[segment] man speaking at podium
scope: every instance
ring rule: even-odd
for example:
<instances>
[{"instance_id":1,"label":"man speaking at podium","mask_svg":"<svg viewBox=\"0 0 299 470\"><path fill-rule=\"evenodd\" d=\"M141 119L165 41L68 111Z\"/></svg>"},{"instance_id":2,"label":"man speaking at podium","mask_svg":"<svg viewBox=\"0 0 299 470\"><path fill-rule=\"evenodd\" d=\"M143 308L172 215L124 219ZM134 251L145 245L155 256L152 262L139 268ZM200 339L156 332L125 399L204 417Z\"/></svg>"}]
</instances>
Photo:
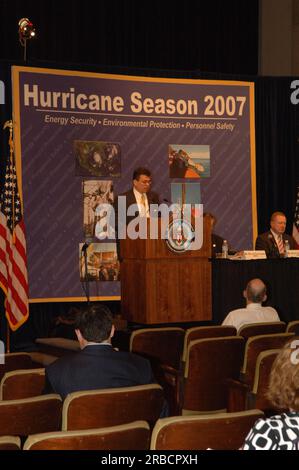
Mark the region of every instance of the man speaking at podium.
<instances>
[{"instance_id":1,"label":"man speaking at podium","mask_svg":"<svg viewBox=\"0 0 299 470\"><path fill-rule=\"evenodd\" d=\"M151 192L152 177L149 169L142 167L134 169L133 176L133 187L123 194L117 197L114 205L115 215L116 238L118 258L121 260L120 254L119 235L124 229L124 222L126 226L137 217L150 217L150 208L151 204L159 205L160 203L158 194L152 191ZM125 198L125 220L119 220L118 215L120 207L119 206L119 198ZM128 210L131 206L135 209L134 214L132 212L128 216Z\"/></svg>"},{"instance_id":2,"label":"man speaking at podium","mask_svg":"<svg viewBox=\"0 0 299 470\"><path fill-rule=\"evenodd\" d=\"M155 204L159 205L159 197L156 193L151 191L151 187L152 181L151 172L146 168L141 167L134 170L133 175L133 187L122 196L126 196L126 209L132 205L137 204L139 213L136 212L135 216L127 216L127 224L132 220L138 215L142 217L149 217L150 211L150 205Z\"/></svg>"},{"instance_id":3,"label":"man speaking at podium","mask_svg":"<svg viewBox=\"0 0 299 470\"><path fill-rule=\"evenodd\" d=\"M286 225L287 220L285 214L281 212L274 212L271 217L270 222L270 230L258 236L256 240L255 247L256 250L265 250L267 258L277 258L284 257L286 239L289 243L289 248L294 250L295 246L294 239L289 235L285 233Z\"/></svg>"}]
</instances>

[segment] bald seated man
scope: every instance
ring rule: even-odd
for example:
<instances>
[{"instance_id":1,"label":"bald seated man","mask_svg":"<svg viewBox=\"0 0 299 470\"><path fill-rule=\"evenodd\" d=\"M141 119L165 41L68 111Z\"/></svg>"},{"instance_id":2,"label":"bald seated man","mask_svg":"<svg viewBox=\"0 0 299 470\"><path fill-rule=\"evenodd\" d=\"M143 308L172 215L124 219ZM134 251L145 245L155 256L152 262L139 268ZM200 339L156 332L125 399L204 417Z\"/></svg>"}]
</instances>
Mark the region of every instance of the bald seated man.
<instances>
[{"instance_id":1,"label":"bald seated man","mask_svg":"<svg viewBox=\"0 0 299 470\"><path fill-rule=\"evenodd\" d=\"M249 324L263 322L271 322L280 321L277 311L273 307L267 306L262 306L262 303L267 300L266 286L261 279L256 278L249 281L243 293L243 295L246 300L246 308L242 308L231 311L223 321L222 325L234 326L238 332L240 328L246 324Z\"/></svg>"},{"instance_id":2,"label":"bald seated man","mask_svg":"<svg viewBox=\"0 0 299 470\"><path fill-rule=\"evenodd\" d=\"M286 226L287 220L285 214L277 211L271 215L270 224L270 230L264 233L259 235L256 240L255 247L256 250L265 250L267 258L277 258L284 257L284 247L286 240L288 240L290 249L295 249L295 244L294 239L289 235L285 233Z\"/></svg>"}]
</instances>

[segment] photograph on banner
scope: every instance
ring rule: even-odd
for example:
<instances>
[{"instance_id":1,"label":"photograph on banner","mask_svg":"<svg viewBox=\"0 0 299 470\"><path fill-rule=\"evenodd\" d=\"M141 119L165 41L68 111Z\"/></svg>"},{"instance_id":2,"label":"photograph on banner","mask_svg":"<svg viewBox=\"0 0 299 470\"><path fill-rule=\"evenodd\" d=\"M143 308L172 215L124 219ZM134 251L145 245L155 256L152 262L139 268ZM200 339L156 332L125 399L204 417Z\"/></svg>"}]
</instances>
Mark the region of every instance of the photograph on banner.
<instances>
[{"instance_id":1,"label":"photograph on banner","mask_svg":"<svg viewBox=\"0 0 299 470\"><path fill-rule=\"evenodd\" d=\"M174 218L181 218L183 210L184 217L191 221L191 214L193 218L194 217L200 215L196 213L196 207L201 204L201 200L200 183L171 183L171 199L172 203L176 206L177 210L173 213Z\"/></svg>"},{"instance_id":2,"label":"photograph on banner","mask_svg":"<svg viewBox=\"0 0 299 470\"><path fill-rule=\"evenodd\" d=\"M117 258L116 245L115 243L91 243L86 250L86 260L83 248L83 243L79 243L79 264L80 280L82 281L86 280L86 263L88 276L87 277L89 281L118 281L120 276L120 269L119 262Z\"/></svg>"},{"instance_id":3,"label":"photograph on banner","mask_svg":"<svg viewBox=\"0 0 299 470\"><path fill-rule=\"evenodd\" d=\"M88 176L121 177L121 149L118 143L102 141L88 141L74 140L74 148L76 163L76 175L81 176Z\"/></svg>"},{"instance_id":4,"label":"photograph on banner","mask_svg":"<svg viewBox=\"0 0 299 470\"><path fill-rule=\"evenodd\" d=\"M82 182L83 208L83 232L85 238L94 238L102 239L107 237L109 226L109 214L103 208L103 204L113 204L114 199L113 186L113 182L106 180L86 180Z\"/></svg>"},{"instance_id":5,"label":"photograph on banner","mask_svg":"<svg viewBox=\"0 0 299 470\"><path fill-rule=\"evenodd\" d=\"M169 175L170 178L206 178L210 176L210 145L184 145L170 144L168 147Z\"/></svg>"}]
</instances>

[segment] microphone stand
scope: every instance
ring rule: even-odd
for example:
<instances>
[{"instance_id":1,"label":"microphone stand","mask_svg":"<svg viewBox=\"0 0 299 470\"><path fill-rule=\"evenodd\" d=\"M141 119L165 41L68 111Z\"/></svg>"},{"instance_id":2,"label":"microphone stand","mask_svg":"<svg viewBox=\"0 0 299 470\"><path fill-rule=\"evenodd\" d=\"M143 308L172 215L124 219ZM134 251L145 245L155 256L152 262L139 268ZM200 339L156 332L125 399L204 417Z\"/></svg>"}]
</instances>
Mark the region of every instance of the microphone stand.
<instances>
[{"instance_id":1,"label":"microphone stand","mask_svg":"<svg viewBox=\"0 0 299 470\"><path fill-rule=\"evenodd\" d=\"M87 250L89 245L86 241L82 247L82 251L84 258L85 275L84 278L85 287L84 290L86 295L88 307L90 304L90 298L89 279L88 267L87 254Z\"/></svg>"}]
</instances>

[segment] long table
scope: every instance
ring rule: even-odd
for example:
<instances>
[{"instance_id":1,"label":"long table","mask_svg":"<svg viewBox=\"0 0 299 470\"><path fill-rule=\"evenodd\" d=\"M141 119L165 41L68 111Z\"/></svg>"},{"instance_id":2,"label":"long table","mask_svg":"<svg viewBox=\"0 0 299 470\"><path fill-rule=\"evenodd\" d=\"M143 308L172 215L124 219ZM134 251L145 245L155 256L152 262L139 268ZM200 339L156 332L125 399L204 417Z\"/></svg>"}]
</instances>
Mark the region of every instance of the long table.
<instances>
[{"instance_id":1,"label":"long table","mask_svg":"<svg viewBox=\"0 0 299 470\"><path fill-rule=\"evenodd\" d=\"M282 321L288 322L294 320L299 319L299 259L293 258L286 259L272 259L245 261L236 261L220 259L212 259L212 297L213 319L215 323L220 324L229 312L234 309L245 307L245 300L243 296L243 291L248 281L254 278L260 278L266 283L268 297L267 302L263 305L272 305L277 311Z\"/></svg>"}]
</instances>

